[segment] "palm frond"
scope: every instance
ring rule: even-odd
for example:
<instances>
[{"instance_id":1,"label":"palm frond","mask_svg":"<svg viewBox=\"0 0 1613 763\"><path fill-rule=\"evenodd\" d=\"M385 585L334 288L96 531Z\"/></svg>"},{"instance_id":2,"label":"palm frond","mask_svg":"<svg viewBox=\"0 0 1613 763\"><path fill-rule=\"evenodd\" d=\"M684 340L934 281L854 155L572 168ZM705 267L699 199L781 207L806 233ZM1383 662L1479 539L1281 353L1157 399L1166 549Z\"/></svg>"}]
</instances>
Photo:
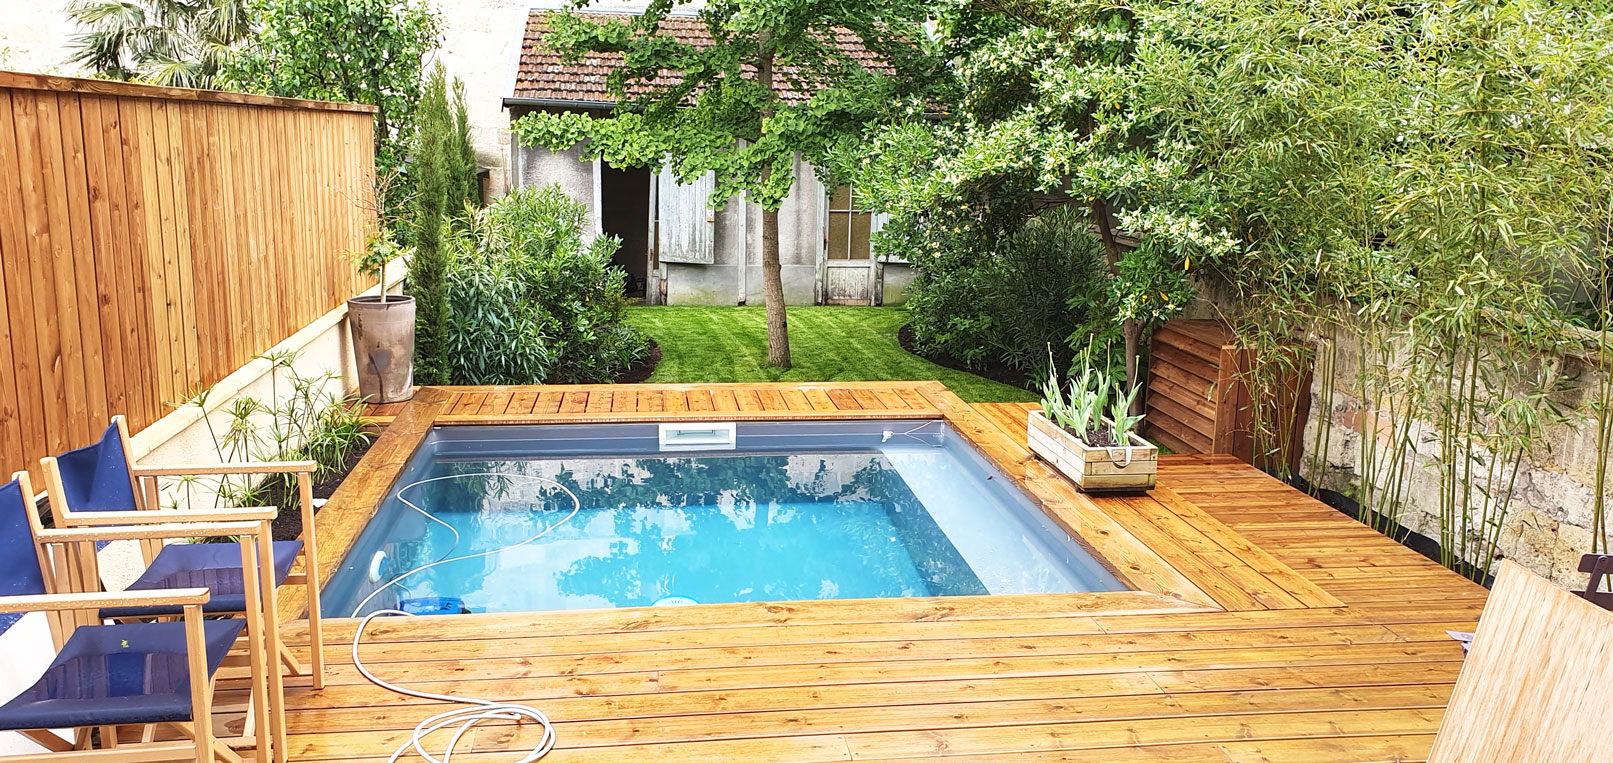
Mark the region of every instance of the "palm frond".
<instances>
[{"instance_id":1,"label":"palm frond","mask_svg":"<svg viewBox=\"0 0 1613 763\"><path fill-rule=\"evenodd\" d=\"M72 42L69 61L82 65L100 75L120 79L137 79L171 86L212 87L212 80L231 48L252 35L250 0L74 0L66 12L84 30Z\"/></svg>"}]
</instances>

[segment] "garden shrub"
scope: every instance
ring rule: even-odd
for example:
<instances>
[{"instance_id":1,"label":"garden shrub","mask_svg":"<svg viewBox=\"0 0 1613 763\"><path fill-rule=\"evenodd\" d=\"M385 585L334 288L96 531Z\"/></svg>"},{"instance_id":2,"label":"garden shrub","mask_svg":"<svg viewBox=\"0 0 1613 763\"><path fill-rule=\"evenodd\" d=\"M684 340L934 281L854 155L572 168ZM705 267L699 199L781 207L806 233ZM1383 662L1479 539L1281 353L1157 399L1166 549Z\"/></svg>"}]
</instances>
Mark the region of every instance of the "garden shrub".
<instances>
[{"instance_id":1,"label":"garden shrub","mask_svg":"<svg viewBox=\"0 0 1613 763\"><path fill-rule=\"evenodd\" d=\"M543 188L523 188L474 213L466 227L452 236L445 278L450 317L446 341L449 376L457 384L607 383L647 352L647 341L623 323L625 273L609 263L620 241L610 236L583 243L587 209L553 185Z\"/></svg>"},{"instance_id":2,"label":"garden shrub","mask_svg":"<svg viewBox=\"0 0 1613 763\"><path fill-rule=\"evenodd\" d=\"M1046 368L1051 348L1055 364L1067 365L1078 347L1087 347L1094 325L1107 327L1109 322L1099 320L1108 277L1100 243L1090 231L1083 215L1067 207L1049 210L1004 235L993 235L989 221L924 221L917 224L898 218L885 230L910 237L910 245L924 251L906 254L918 271L907 301L914 341L922 353L952 357L975 369L999 363L1022 372L1030 379ZM882 237L881 243L889 247L892 238Z\"/></svg>"}]
</instances>

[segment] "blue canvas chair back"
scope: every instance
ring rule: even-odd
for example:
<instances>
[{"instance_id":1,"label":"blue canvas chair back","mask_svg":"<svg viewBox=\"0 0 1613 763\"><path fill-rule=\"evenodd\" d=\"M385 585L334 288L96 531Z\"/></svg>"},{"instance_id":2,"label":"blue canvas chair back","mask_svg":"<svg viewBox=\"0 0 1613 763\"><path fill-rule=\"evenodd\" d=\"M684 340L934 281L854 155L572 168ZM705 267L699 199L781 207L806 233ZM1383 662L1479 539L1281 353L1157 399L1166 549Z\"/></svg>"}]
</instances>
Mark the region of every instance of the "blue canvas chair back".
<instances>
[{"instance_id":1,"label":"blue canvas chair back","mask_svg":"<svg viewBox=\"0 0 1613 763\"><path fill-rule=\"evenodd\" d=\"M128 459L124 449L120 431L115 421L110 425L97 443L67 452L56 457L63 485L63 499L68 511L132 511L138 508L132 485Z\"/></svg>"},{"instance_id":2,"label":"blue canvas chair back","mask_svg":"<svg viewBox=\"0 0 1613 763\"><path fill-rule=\"evenodd\" d=\"M19 481L14 479L0 487L0 596L40 595L48 593L35 548L32 525L27 512L36 511L32 496L25 496Z\"/></svg>"}]
</instances>

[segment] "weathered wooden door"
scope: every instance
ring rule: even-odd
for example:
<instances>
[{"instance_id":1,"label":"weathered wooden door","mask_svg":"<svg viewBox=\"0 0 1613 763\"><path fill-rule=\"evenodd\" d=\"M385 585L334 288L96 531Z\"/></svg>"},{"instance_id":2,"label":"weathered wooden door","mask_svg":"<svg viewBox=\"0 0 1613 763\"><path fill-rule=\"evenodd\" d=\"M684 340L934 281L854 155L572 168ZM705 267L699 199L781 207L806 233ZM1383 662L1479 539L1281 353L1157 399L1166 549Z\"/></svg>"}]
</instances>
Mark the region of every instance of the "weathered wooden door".
<instances>
[{"instance_id":1,"label":"weathered wooden door","mask_svg":"<svg viewBox=\"0 0 1613 763\"><path fill-rule=\"evenodd\" d=\"M825 265L825 300L827 304L838 305L871 305L873 270L869 262L828 261Z\"/></svg>"},{"instance_id":2,"label":"weathered wooden door","mask_svg":"<svg viewBox=\"0 0 1613 763\"><path fill-rule=\"evenodd\" d=\"M828 188L824 208L824 252L821 271L824 303L838 305L877 305L879 267L872 255L871 241L884 222L885 215L872 213L861 208L855 193L849 187Z\"/></svg>"},{"instance_id":3,"label":"weathered wooden door","mask_svg":"<svg viewBox=\"0 0 1613 763\"><path fill-rule=\"evenodd\" d=\"M670 169L662 169L657 178L657 205L659 237L657 248L660 262L699 264L710 264L714 263L715 217L710 205L710 198L714 189L714 174L708 173L689 185L679 184Z\"/></svg>"}]
</instances>

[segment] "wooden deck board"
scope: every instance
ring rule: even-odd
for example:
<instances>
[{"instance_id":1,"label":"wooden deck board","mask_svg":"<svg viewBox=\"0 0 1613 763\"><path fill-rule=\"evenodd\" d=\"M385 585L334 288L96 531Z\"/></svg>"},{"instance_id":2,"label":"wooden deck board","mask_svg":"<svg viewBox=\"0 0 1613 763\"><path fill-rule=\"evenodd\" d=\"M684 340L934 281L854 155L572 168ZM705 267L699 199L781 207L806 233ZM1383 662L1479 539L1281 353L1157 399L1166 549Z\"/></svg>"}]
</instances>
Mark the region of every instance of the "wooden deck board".
<instances>
[{"instance_id":1,"label":"wooden deck board","mask_svg":"<svg viewBox=\"0 0 1613 763\"><path fill-rule=\"evenodd\" d=\"M468 423L743 418L943 418L1052 515L1082 532L1113 532L1093 547L1117 554L1136 543L1152 550L1163 570L1135 574L1150 592L769 603L399 619L372 624L362 654L379 676L432 691L532 702L555 720L560 743L546 761L645 760L884 760L944 757L961 761L1224 761L1228 760L1413 761L1425 759L1464 656L1445 629L1472 630L1487 591L1246 465L1218 456L1161 457L1160 487L1148 497L1094 498L1073 492L1023 450L1025 404L964 406L935 385L858 384L637 387L615 412L615 388L423 390L423 403L403 410L377 446L379 463L360 468L350 495L385 489L388 466L405 462L425 427ZM420 719L447 706L382 691L356 674L349 651L355 620L330 620L323 636L331 670L324 691L293 688L288 699L293 761L383 761ZM455 756L467 763L501 763L536 739L532 727L495 726L476 731ZM319 525L333 537L362 526L367 515L340 509ZM285 637L298 650L308 645L305 624L288 623ZM502 411L483 412L490 398L509 401Z\"/></svg>"}]
</instances>

